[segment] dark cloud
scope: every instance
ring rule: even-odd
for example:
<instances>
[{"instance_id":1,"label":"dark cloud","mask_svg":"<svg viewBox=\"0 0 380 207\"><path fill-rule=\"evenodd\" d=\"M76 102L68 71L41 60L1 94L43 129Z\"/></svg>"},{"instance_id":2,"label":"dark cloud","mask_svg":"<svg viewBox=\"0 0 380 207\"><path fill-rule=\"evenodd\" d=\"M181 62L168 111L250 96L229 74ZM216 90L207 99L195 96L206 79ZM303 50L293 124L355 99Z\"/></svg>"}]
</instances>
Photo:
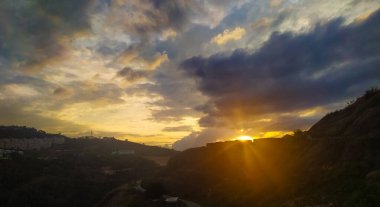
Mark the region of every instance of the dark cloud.
<instances>
[{"instance_id":1,"label":"dark cloud","mask_svg":"<svg viewBox=\"0 0 380 207\"><path fill-rule=\"evenodd\" d=\"M185 117L199 117L200 113L192 109L196 106L204 102L204 98L196 88L193 80L187 77L180 71L176 69L170 62L167 67L157 70L151 75L150 80L155 84L151 83L137 84L126 89L126 93L129 95L140 96L145 96L156 97L156 99L150 103L152 116L151 119L154 121L161 121L168 122L172 121L176 122L181 120Z\"/></svg>"},{"instance_id":2,"label":"dark cloud","mask_svg":"<svg viewBox=\"0 0 380 207\"><path fill-rule=\"evenodd\" d=\"M46 88L49 88L54 86L54 84L34 76L33 76L23 73L16 71L4 70L0 70L0 86L10 84L23 84L33 86L42 92L45 92Z\"/></svg>"},{"instance_id":3,"label":"dark cloud","mask_svg":"<svg viewBox=\"0 0 380 207\"><path fill-rule=\"evenodd\" d=\"M368 3L376 1L374 0L352 0L351 4L354 6L358 6L356 5L363 3Z\"/></svg>"},{"instance_id":4,"label":"dark cloud","mask_svg":"<svg viewBox=\"0 0 380 207\"><path fill-rule=\"evenodd\" d=\"M109 25L113 25L138 39L143 39L142 43L144 43L152 37L156 41L158 36L165 36L164 33L169 30L173 31L177 34L185 30L193 23L210 26L215 24L223 18L223 13L229 13L229 7L239 7L243 1L237 0L232 2L228 0L225 1L203 0L122 0L109 2L104 3L104 8L110 9L110 15L107 16L106 21ZM166 41L167 37L160 40Z\"/></svg>"},{"instance_id":5,"label":"dark cloud","mask_svg":"<svg viewBox=\"0 0 380 207\"><path fill-rule=\"evenodd\" d=\"M100 41L97 46L95 50L100 54L104 56L109 56L111 57L119 55L128 49L127 43L115 40L105 39L101 41Z\"/></svg>"},{"instance_id":6,"label":"dark cloud","mask_svg":"<svg viewBox=\"0 0 380 207\"><path fill-rule=\"evenodd\" d=\"M257 51L252 53L244 50L237 50L231 54L217 54L207 58L199 57L190 58L182 63L182 67L186 73L197 79L199 90L210 99L210 103L199 108L207 115L199 122L204 126L213 126L218 125L225 120L230 120L235 123L253 120L260 116L275 113L284 113L337 102L359 94L368 87L379 84L380 70L380 44L380 31L377 26L380 21L380 10L361 23L353 23L349 25L343 25L343 19L337 19L324 24L317 25L313 30L306 34L274 33L268 41Z\"/></svg>"},{"instance_id":7,"label":"dark cloud","mask_svg":"<svg viewBox=\"0 0 380 207\"><path fill-rule=\"evenodd\" d=\"M125 101L121 98L124 94L124 89L114 83L102 83L87 81L68 81L64 84L59 84L38 78L38 76L33 76L20 72L5 70L0 70L0 99L2 95L8 100L16 100L18 101L41 106L41 109L52 110L59 110L63 107L77 103L83 103L87 102L93 104L93 106L100 106L124 103ZM27 91L20 94L18 94L13 89L21 88L23 90L27 89ZM29 91L34 93L28 96Z\"/></svg>"},{"instance_id":8,"label":"dark cloud","mask_svg":"<svg viewBox=\"0 0 380 207\"><path fill-rule=\"evenodd\" d=\"M151 113L152 115L151 120L161 122L178 122L182 120L186 117L193 117L197 115L193 110L185 108L181 108L176 106L171 106L173 107L163 107L159 109L151 109ZM175 101L157 101L152 103L153 106L162 106L166 103L171 104L176 104Z\"/></svg>"},{"instance_id":9,"label":"dark cloud","mask_svg":"<svg viewBox=\"0 0 380 207\"><path fill-rule=\"evenodd\" d=\"M71 91L67 89L62 87L59 87L53 91L53 95L55 96L62 97L66 97L72 94L72 92Z\"/></svg>"},{"instance_id":10,"label":"dark cloud","mask_svg":"<svg viewBox=\"0 0 380 207\"><path fill-rule=\"evenodd\" d=\"M45 88L43 91L39 90L40 95L28 100L34 103L43 106L44 110L51 110L58 111L66 107L71 106L78 103L87 103L93 108L106 107L104 106L122 104L126 102L121 98L124 94L124 90L117 85L112 83L97 83L78 81L73 81L61 86L53 85L50 86L51 90ZM46 96L47 92L54 96ZM18 100L23 100L19 98L21 97L17 97Z\"/></svg>"},{"instance_id":11,"label":"dark cloud","mask_svg":"<svg viewBox=\"0 0 380 207\"><path fill-rule=\"evenodd\" d=\"M176 41L170 41L158 42L156 46L157 50L166 51L170 59L182 59L190 57L194 54L198 54L204 45L205 40L208 41L214 36L214 32L216 35L218 31L214 31L207 26L203 25L195 24L190 26L188 30L181 35L177 37ZM222 29L218 30L221 31Z\"/></svg>"},{"instance_id":12,"label":"dark cloud","mask_svg":"<svg viewBox=\"0 0 380 207\"><path fill-rule=\"evenodd\" d=\"M73 95L72 95L62 103L57 103L57 107L61 107L75 103L89 103L93 105L91 106L98 107L103 107L107 105L126 103L121 97L122 97L125 91L116 84L108 83L99 83L93 84L95 83L81 82L72 82L70 85L66 86L65 90L72 91Z\"/></svg>"},{"instance_id":13,"label":"dark cloud","mask_svg":"<svg viewBox=\"0 0 380 207\"><path fill-rule=\"evenodd\" d=\"M173 1L171 0L149 0L154 6L155 10L157 10L165 13L164 19L167 21L167 25L170 25L171 27L178 28L183 27L184 23L188 21L188 10L190 5L189 5L188 1L184 0ZM154 15L152 15L153 19Z\"/></svg>"},{"instance_id":14,"label":"dark cloud","mask_svg":"<svg viewBox=\"0 0 380 207\"><path fill-rule=\"evenodd\" d=\"M117 25L130 34L135 34L140 38L144 38L148 37L152 34L161 34L164 30L171 29L177 30L182 28L188 23L189 19L188 19L191 12L192 1L182 0L178 0L174 1L170 0L134 0L130 1L113 1L111 5L112 13L108 18L108 22L113 25Z\"/></svg>"},{"instance_id":15,"label":"dark cloud","mask_svg":"<svg viewBox=\"0 0 380 207\"><path fill-rule=\"evenodd\" d=\"M146 88L149 93L156 94L162 98L152 103L152 104L156 109L152 110L152 119L156 121L179 121L186 117L199 117L199 112L194 111L193 108L194 106L198 105L204 101L204 97L197 91L193 82L189 79L184 77L182 73L173 69L167 68L156 73L154 77L156 84Z\"/></svg>"},{"instance_id":16,"label":"dark cloud","mask_svg":"<svg viewBox=\"0 0 380 207\"><path fill-rule=\"evenodd\" d=\"M63 36L69 36L73 34L84 30L88 28L87 8L89 7L91 0L69 0L65 1L57 0L37 0L33 1L15 0L5 0L0 2L0 59L6 59L8 67L17 68L25 68L31 70L40 68L42 63L46 62L63 54L65 50L65 44L63 40Z\"/></svg>"},{"instance_id":17,"label":"dark cloud","mask_svg":"<svg viewBox=\"0 0 380 207\"><path fill-rule=\"evenodd\" d=\"M168 132L178 132L189 131L193 131L193 128L192 127L187 125L182 125L184 126L171 127L167 127L163 129L163 131Z\"/></svg>"},{"instance_id":18,"label":"dark cloud","mask_svg":"<svg viewBox=\"0 0 380 207\"><path fill-rule=\"evenodd\" d=\"M150 72L152 71L139 70L135 70L128 67L123 68L125 69L120 70L117 74L118 77L121 77L128 82L134 82L145 78L152 73Z\"/></svg>"}]
</instances>

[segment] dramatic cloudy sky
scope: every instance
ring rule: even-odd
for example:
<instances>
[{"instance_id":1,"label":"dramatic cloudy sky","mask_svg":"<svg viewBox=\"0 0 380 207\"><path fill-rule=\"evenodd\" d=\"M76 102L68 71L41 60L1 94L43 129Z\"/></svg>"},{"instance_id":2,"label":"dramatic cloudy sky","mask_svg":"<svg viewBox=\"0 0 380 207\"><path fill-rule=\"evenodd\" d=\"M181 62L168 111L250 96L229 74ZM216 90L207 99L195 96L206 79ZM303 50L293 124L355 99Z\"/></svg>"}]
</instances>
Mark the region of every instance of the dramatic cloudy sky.
<instances>
[{"instance_id":1,"label":"dramatic cloudy sky","mask_svg":"<svg viewBox=\"0 0 380 207\"><path fill-rule=\"evenodd\" d=\"M248 135L256 137L279 137L295 129L306 129L327 112L340 108L369 88L380 85L380 1L375 0L133 0L1 0L0 5L0 125L26 125L52 132L60 132L70 136L88 135L92 129L97 136L111 136L143 143L157 145L174 144L174 148L181 149L221 140L228 140L240 135Z\"/></svg>"}]
</instances>

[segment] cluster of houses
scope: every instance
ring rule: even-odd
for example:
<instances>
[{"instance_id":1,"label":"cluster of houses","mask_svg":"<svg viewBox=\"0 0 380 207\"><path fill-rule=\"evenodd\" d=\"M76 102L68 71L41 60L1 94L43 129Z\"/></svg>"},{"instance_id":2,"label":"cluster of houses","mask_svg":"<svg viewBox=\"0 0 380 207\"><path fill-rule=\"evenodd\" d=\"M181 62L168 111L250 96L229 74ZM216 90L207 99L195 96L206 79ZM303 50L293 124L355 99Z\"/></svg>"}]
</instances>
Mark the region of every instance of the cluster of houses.
<instances>
[{"instance_id":1,"label":"cluster of houses","mask_svg":"<svg viewBox=\"0 0 380 207\"><path fill-rule=\"evenodd\" d=\"M0 159L6 159L10 158L13 154L22 155L24 154L24 152L20 150L12 150L0 149Z\"/></svg>"},{"instance_id":2,"label":"cluster of houses","mask_svg":"<svg viewBox=\"0 0 380 207\"><path fill-rule=\"evenodd\" d=\"M16 138L10 138L0 139L0 149L25 150L38 150L50 148L52 145L57 144L62 144L66 141L64 137L50 137L48 138L20 138L22 139Z\"/></svg>"},{"instance_id":3,"label":"cluster of houses","mask_svg":"<svg viewBox=\"0 0 380 207\"><path fill-rule=\"evenodd\" d=\"M4 159L8 157L12 154L16 154L23 155L23 151L28 150L38 150L50 148L52 145L65 143L65 138L63 137L50 137L48 138L6 138L0 139L0 159Z\"/></svg>"}]
</instances>

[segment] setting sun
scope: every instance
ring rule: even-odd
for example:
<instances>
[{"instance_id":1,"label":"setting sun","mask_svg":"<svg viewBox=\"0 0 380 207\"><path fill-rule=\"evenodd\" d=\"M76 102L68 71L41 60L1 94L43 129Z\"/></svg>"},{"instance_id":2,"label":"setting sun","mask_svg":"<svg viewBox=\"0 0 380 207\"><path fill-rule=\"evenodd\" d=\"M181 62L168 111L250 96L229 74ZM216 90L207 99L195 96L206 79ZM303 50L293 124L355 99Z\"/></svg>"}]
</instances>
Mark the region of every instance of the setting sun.
<instances>
[{"instance_id":1,"label":"setting sun","mask_svg":"<svg viewBox=\"0 0 380 207\"><path fill-rule=\"evenodd\" d=\"M234 140L239 141L249 141L253 142L254 140L255 139L249 136L245 135L243 136L241 136L234 139Z\"/></svg>"}]
</instances>

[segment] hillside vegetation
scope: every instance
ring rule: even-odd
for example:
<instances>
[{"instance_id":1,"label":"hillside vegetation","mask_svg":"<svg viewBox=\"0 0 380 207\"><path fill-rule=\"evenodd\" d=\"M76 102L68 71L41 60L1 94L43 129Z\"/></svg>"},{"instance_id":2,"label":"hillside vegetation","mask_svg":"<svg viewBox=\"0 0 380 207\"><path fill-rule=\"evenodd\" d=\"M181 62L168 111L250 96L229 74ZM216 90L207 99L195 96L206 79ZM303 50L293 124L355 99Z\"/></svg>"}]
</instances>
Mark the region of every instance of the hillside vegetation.
<instances>
[{"instance_id":1,"label":"hillside vegetation","mask_svg":"<svg viewBox=\"0 0 380 207\"><path fill-rule=\"evenodd\" d=\"M0 160L0 206L24 207L27 206L34 207L49 206L62 207L71 206L76 207L93 206L97 204L106 193L119 186L124 184L133 183L137 180L152 176L162 168L154 162L145 158L145 156L171 156L177 152L171 150L108 138L109 139L74 139L66 138L65 143L41 150L27 150L21 155L16 153ZM37 132L37 130L29 130L31 128L15 127L23 132L14 132L17 136L22 134L26 131Z\"/></svg>"},{"instance_id":2,"label":"hillside vegetation","mask_svg":"<svg viewBox=\"0 0 380 207\"><path fill-rule=\"evenodd\" d=\"M362 137L369 138L380 138L380 90L375 88L366 92L363 96L359 98L353 103L349 105L345 108L341 110L331 113L327 115L318 122L309 130L309 134L313 137L319 137L323 138L334 137L343 137L358 138Z\"/></svg>"}]
</instances>

